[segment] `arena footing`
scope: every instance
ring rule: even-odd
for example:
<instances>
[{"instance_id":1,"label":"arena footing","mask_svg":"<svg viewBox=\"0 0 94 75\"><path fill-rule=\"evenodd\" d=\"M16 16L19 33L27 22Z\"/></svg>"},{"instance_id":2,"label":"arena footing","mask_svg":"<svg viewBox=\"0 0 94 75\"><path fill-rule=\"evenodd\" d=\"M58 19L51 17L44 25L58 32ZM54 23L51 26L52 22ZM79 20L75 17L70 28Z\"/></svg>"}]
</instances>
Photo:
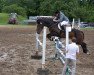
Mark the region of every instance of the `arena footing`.
<instances>
[{"instance_id":1,"label":"arena footing","mask_svg":"<svg viewBox=\"0 0 94 75\"><path fill-rule=\"evenodd\" d=\"M47 69L38 68L37 70L37 74L40 75L49 75L49 70Z\"/></svg>"}]
</instances>

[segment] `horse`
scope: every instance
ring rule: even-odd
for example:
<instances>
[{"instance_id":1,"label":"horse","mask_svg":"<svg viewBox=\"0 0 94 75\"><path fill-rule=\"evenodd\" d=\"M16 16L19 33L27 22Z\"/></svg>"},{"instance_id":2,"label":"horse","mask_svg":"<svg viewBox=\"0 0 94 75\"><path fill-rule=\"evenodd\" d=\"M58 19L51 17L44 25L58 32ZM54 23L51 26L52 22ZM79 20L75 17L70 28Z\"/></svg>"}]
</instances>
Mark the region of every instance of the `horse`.
<instances>
[{"instance_id":1,"label":"horse","mask_svg":"<svg viewBox=\"0 0 94 75\"><path fill-rule=\"evenodd\" d=\"M58 23L55 23L53 20L53 18L42 17L38 17L40 18L37 18L37 26L36 33L39 34L40 34L43 29L44 25L45 26L49 29L49 34L48 32L47 37L50 41L54 40L51 38L54 36L56 36L60 38L66 38L65 31L59 29L58 27ZM69 38L71 39L75 37L77 41L78 42L76 42L79 46L80 44L83 50L83 54L84 53L88 54L89 52L87 48L87 45L84 41L84 33L80 30L74 28L70 31L72 32L69 32Z\"/></svg>"}]
</instances>

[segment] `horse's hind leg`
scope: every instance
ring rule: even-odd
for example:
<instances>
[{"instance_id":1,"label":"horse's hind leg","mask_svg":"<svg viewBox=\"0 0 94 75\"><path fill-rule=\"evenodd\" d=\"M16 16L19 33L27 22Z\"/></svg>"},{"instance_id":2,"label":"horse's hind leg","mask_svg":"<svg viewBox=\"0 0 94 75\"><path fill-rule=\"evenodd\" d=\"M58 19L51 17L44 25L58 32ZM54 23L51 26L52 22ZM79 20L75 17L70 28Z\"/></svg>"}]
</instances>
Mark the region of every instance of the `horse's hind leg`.
<instances>
[{"instance_id":1,"label":"horse's hind leg","mask_svg":"<svg viewBox=\"0 0 94 75\"><path fill-rule=\"evenodd\" d=\"M83 42L82 41L81 46L82 48L84 53L88 54L89 53L87 48L87 44Z\"/></svg>"}]
</instances>

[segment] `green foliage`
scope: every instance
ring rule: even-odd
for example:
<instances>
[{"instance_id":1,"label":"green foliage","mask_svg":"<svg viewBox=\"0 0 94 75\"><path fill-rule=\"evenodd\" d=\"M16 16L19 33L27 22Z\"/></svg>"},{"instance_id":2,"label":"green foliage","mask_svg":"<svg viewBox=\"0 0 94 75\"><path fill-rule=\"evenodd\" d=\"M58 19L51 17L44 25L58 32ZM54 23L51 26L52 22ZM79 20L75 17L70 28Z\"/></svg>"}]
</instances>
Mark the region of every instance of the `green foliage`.
<instances>
[{"instance_id":1,"label":"green foliage","mask_svg":"<svg viewBox=\"0 0 94 75\"><path fill-rule=\"evenodd\" d=\"M39 10L41 12L38 14L43 15L51 15L51 10L52 12L51 7L51 1L47 1L45 2L41 2ZM44 10L44 8L45 8L45 9ZM48 13L47 14L47 12L48 12Z\"/></svg>"},{"instance_id":2,"label":"green foliage","mask_svg":"<svg viewBox=\"0 0 94 75\"><path fill-rule=\"evenodd\" d=\"M32 15L30 16L37 15L53 15L54 11L59 10L63 11L65 15L69 17L70 21L71 20L74 18L79 18L83 21L94 22L94 0L0 0L0 12L6 12L8 13L15 12L21 15L25 15L29 16Z\"/></svg>"},{"instance_id":3,"label":"green foliage","mask_svg":"<svg viewBox=\"0 0 94 75\"><path fill-rule=\"evenodd\" d=\"M2 12L6 13L10 13L14 12L20 15L26 16L26 12L25 9L15 4L12 4L14 5L6 6L4 7L2 11Z\"/></svg>"}]
</instances>

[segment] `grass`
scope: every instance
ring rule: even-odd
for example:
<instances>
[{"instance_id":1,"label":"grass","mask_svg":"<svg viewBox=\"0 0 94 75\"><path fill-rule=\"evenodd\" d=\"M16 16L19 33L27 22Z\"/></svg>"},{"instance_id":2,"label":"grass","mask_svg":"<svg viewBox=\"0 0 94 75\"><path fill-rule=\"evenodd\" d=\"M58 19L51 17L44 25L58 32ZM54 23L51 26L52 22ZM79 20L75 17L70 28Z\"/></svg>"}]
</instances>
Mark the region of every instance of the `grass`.
<instances>
[{"instance_id":1,"label":"grass","mask_svg":"<svg viewBox=\"0 0 94 75\"><path fill-rule=\"evenodd\" d=\"M9 14L5 13L0 13L0 25L4 25L8 24L9 16ZM17 19L21 25L22 20L25 20L26 18L22 16L18 15L18 19Z\"/></svg>"},{"instance_id":2,"label":"grass","mask_svg":"<svg viewBox=\"0 0 94 75\"><path fill-rule=\"evenodd\" d=\"M0 13L0 24L2 25L7 24L8 20L9 16L8 18L8 14L4 13Z\"/></svg>"},{"instance_id":3,"label":"grass","mask_svg":"<svg viewBox=\"0 0 94 75\"><path fill-rule=\"evenodd\" d=\"M83 30L94 30L94 27L89 27L87 28L80 28Z\"/></svg>"}]
</instances>

